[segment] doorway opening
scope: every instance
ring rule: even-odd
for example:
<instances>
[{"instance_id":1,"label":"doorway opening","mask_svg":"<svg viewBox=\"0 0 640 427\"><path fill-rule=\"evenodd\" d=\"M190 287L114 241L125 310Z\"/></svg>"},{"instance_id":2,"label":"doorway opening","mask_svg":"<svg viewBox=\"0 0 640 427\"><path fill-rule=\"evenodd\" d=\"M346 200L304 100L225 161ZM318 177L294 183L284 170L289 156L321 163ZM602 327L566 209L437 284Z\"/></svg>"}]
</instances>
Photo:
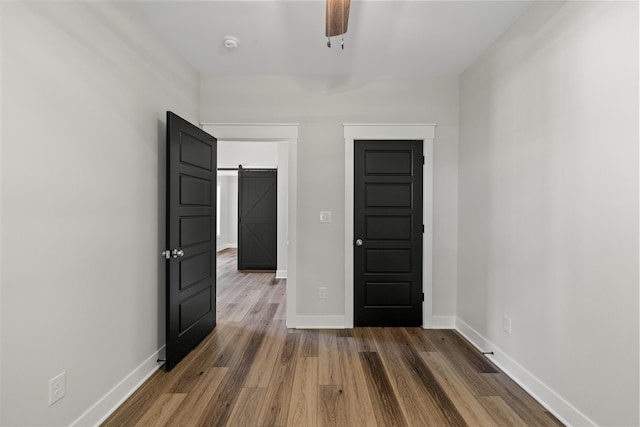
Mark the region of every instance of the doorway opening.
<instances>
[{"instance_id":1,"label":"doorway opening","mask_svg":"<svg viewBox=\"0 0 640 427\"><path fill-rule=\"evenodd\" d=\"M296 312L295 308L296 292L296 259L295 255L296 247L296 159L298 132L298 124L231 124L203 123L202 127L207 132L215 135L219 142L219 152L226 143L231 151L235 151L241 154L254 153L260 150L268 150L268 146L276 146L277 188L277 260L276 279L286 279L286 325L291 328L296 326ZM245 155L245 160L234 161L226 167L236 167L240 164L248 168L274 168L273 164L250 160ZM237 199L230 201L237 206ZM231 243L227 248L234 249ZM218 167L225 167L219 163Z\"/></svg>"},{"instance_id":2,"label":"doorway opening","mask_svg":"<svg viewBox=\"0 0 640 427\"><path fill-rule=\"evenodd\" d=\"M229 248L237 249L238 270L255 271L276 271L277 278L286 279L286 225L282 227L287 209L286 198L279 197L279 193L288 189L288 182L282 182L278 185L278 166L286 160L285 156L279 156L279 151L283 151L282 143L266 141L222 141L218 142L218 157L217 166L219 202L219 219L217 238L217 251Z\"/></svg>"}]
</instances>

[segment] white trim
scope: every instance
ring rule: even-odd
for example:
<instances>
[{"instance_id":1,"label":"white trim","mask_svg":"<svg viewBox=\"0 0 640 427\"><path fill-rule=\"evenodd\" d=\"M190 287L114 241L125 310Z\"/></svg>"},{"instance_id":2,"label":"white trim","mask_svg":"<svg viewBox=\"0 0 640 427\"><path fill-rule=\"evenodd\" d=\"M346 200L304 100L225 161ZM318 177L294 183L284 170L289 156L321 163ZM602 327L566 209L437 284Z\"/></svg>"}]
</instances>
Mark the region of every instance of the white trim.
<instances>
[{"instance_id":1,"label":"white trim","mask_svg":"<svg viewBox=\"0 0 640 427\"><path fill-rule=\"evenodd\" d=\"M237 127L242 128L239 130L244 136L246 128L255 127L261 127L282 128L294 126L299 126L299 123L292 122L272 123L254 123L232 122L200 122L201 126L223 126L228 129L233 127ZM282 132L278 131L278 137L282 137ZM289 135L297 135L297 133L293 132ZM267 138L272 138L272 137L267 135Z\"/></svg>"},{"instance_id":2,"label":"white trim","mask_svg":"<svg viewBox=\"0 0 640 427\"><path fill-rule=\"evenodd\" d=\"M0 169L3 164L3 148L4 144L3 137L4 133L3 128L3 105L5 101L3 83L4 85L3 72L3 54L0 52ZM3 194L2 189L5 187L2 184L2 174L0 174L0 236L3 236L2 229L2 224L4 224L2 218L4 210L2 209L3 203ZM3 331L2 322L2 312L1 308L3 305L3 281L2 279L3 275L0 267L0 331ZM0 384L3 383L2 377L3 353L2 339L0 339ZM0 4L0 27L2 27L4 19L3 7ZM0 31L0 46L4 46L3 41L3 31ZM2 399L0 399L0 414L4 413L3 412L3 406ZM0 246L0 266L3 265L2 258L1 243ZM1 414L0 416L0 423L2 420Z\"/></svg>"},{"instance_id":3,"label":"white trim","mask_svg":"<svg viewBox=\"0 0 640 427\"><path fill-rule=\"evenodd\" d=\"M423 221L425 228L423 242L423 290L425 297L423 304L423 326L430 329L433 325L432 306L432 273L433 215L433 146L435 135L435 124L419 124L415 123L401 124L352 124L344 123L345 152L345 306L344 327L349 328L353 327L354 312L353 277L353 209L354 197L353 190L354 168L354 141L358 139L397 140L406 139L423 141L423 153L425 157L425 163L423 171Z\"/></svg>"},{"instance_id":4,"label":"white trim","mask_svg":"<svg viewBox=\"0 0 640 427\"><path fill-rule=\"evenodd\" d=\"M154 373L164 364L157 361L163 353L165 346L163 345L123 379L78 418L70 424L70 427L91 426L98 426L103 422L118 408Z\"/></svg>"},{"instance_id":5,"label":"white trim","mask_svg":"<svg viewBox=\"0 0 640 427\"><path fill-rule=\"evenodd\" d=\"M340 315L300 315L302 316L297 316L295 324L297 329L345 329L345 317Z\"/></svg>"},{"instance_id":6,"label":"white trim","mask_svg":"<svg viewBox=\"0 0 640 427\"><path fill-rule=\"evenodd\" d=\"M275 277L277 279L287 279L287 270L276 270Z\"/></svg>"},{"instance_id":7,"label":"white trim","mask_svg":"<svg viewBox=\"0 0 640 427\"><path fill-rule=\"evenodd\" d=\"M349 126L350 128L354 128L359 127L364 128L364 127L372 129L378 127L395 128L400 127L405 128L418 127L416 128L432 127L436 128L437 124L435 123L344 123L343 126Z\"/></svg>"},{"instance_id":8,"label":"white trim","mask_svg":"<svg viewBox=\"0 0 640 427\"><path fill-rule=\"evenodd\" d=\"M564 399L506 353L458 317L456 321L456 330L462 334L471 344L481 351L495 353L487 356L494 364L564 424L570 426L596 426L597 424Z\"/></svg>"},{"instance_id":9,"label":"white trim","mask_svg":"<svg viewBox=\"0 0 640 427\"><path fill-rule=\"evenodd\" d=\"M286 257L287 274L286 293L286 321L287 327L295 327L296 311L296 262L297 234L296 230L297 216L297 161L298 123L279 123L275 124L261 123L200 123L203 129L218 139L226 141L245 141L252 140L270 142L279 142L286 143L288 164L278 166L284 173L279 173L278 176L288 176L287 208L287 236L286 240L288 244L286 254L278 253L277 258Z\"/></svg>"},{"instance_id":10,"label":"white trim","mask_svg":"<svg viewBox=\"0 0 640 427\"><path fill-rule=\"evenodd\" d=\"M431 319L431 324L430 329L455 329L456 325L456 316L439 316L433 315Z\"/></svg>"}]
</instances>

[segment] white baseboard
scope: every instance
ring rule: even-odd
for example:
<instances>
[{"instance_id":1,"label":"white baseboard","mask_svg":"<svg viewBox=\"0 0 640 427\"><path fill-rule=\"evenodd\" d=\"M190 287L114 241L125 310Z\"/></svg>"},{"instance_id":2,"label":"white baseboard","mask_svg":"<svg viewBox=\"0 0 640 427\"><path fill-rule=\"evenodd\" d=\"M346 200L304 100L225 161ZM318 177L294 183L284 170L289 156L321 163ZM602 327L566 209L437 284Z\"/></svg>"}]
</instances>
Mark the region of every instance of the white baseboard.
<instances>
[{"instance_id":1,"label":"white baseboard","mask_svg":"<svg viewBox=\"0 0 640 427\"><path fill-rule=\"evenodd\" d=\"M287 270L276 270L275 277L277 279L287 279Z\"/></svg>"},{"instance_id":2,"label":"white baseboard","mask_svg":"<svg viewBox=\"0 0 640 427\"><path fill-rule=\"evenodd\" d=\"M345 329L345 316L341 315L328 316L320 315L316 316L306 315L296 316L294 324L288 327L300 329ZM432 320L430 329L455 329L456 325L456 316L432 316Z\"/></svg>"},{"instance_id":3,"label":"white baseboard","mask_svg":"<svg viewBox=\"0 0 640 427\"><path fill-rule=\"evenodd\" d=\"M591 420L517 362L461 319L457 317L456 322L456 329L470 342L481 351L485 352L492 351L494 356L488 355L487 357L506 374L532 396L563 423L568 426L596 426L597 424Z\"/></svg>"},{"instance_id":4,"label":"white baseboard","mask_svg":"<svg viewBox=\"0 0 640 427\"><path fill-rule=\"evenodd\" d=\"M228 244L223 244L217 245L216 251L219 252L223 250L231 248L236 248L237 250L237 243L226 243Z\"/></svg>"},{"instance_id":5,"label":"white baseboard","mask_svg":"<svg viewBox=\"0 0 640 427\"><path fill-rule=\"evenodd\" d=\"M93 426L98 426L104 421L156 371L163 365L157 361L162 353L163 354L165 346L162 346L159 350L155 352L130 373L71 424L70 427Z\"/></svg>"},{"instance_id":6,"label":"white baseboard","mask_svg":"<svg viewBox=\"0 0 640 427\"><path fill-rule=\"evenodd\" d=\"M427 329L455 329L456 325L456 316L431 316L431 326Z\"/></svg>"},{"instance_id":7,"label":"white baseboard","mask_svg":"<svg viewBox=\"0 0 640 427\"><path fill-rule=\"evenodd\" d=\"M292 327L299 329L345 329L345 320L344 315L322 316L324 315L312 316L305 315L301 316L296 316L295 323Z\"/></svg>"}]
</instances>

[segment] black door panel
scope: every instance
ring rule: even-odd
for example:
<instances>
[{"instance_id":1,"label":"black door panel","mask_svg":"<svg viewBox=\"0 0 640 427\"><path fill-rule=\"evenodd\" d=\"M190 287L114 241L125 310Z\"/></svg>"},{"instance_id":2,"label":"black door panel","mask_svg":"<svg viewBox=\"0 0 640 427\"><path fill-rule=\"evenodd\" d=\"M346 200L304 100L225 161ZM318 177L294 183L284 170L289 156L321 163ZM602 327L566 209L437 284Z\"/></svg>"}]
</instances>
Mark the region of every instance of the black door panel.
<instances>
[{"instance_id":1,"label":"black door panel","mask_svg":"<svg viewBox=\"0 0 640 427\"><path fill-rule=\"evenodd\" d=\"M180 253L167 260L166 315L166 370L171 369L209 334L215 326L216 296L215 237L212 233L216 226L216 139L202 130L172 113L167 111L167 248Z\"/></svg>"},{"instance_id":2,"label":"black door panel","mask_svg":"<svg viewBox=\"0 0 640 427\"><path fill-rule=\"evenodd\" d=\"M276 270L277 266L277 170L252 170L240 169L238 177L238 270Z\"/></svg>"},{"instance_id":3,"label":"black door panel","mask_svg":"<svg viewBox=\"0 0 640 427\"><path fill-rule=\"evenodd\" d=\"M362 245L354 245L354 325L359 326L422 326L422 165L422 141L357 141L355 143L354 218L354 238L362 240Z\"/></svg>"}]
</instances>

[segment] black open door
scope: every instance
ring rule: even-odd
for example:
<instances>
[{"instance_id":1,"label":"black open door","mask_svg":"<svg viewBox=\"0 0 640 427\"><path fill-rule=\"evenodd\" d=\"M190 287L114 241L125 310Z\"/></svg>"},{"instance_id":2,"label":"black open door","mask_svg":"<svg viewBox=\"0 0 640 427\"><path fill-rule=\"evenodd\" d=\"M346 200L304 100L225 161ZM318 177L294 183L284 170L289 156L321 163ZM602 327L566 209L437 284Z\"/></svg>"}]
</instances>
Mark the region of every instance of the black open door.
<instances>
[{"instance_id":1,"label":"black open door","mask_svg":"<svg viewBox=\"0 0 640 427\"><path fill-rule=\"evenodd\" d=\"M354 310L354 326L422 326L422 306L423 184L423 168L422 141L364 141L356 140L354 146Z\"/></svg>"},{"instance_id":2,"label":"black open door","mask_svg":"<svg viewBox=\"0 0 640 427\"><path fill-rule=\"evenodd\" d=\"M164 255L167 259L166 312L166 369L170 370L208 335L216 325L216 213L217 147L215 138L171 112L167 113L167 250Z\"/></svg>"},{"instance_id":3,"label":"black open door","mask_svg":"<svg viewBox=\"0 0 640 427\"><path fill-rule=\"evenodd\" d=\"M240 168L238 175L238 270L276 270L277 266L277 170L249 170Z\"/></svg>"}]
</instances>

